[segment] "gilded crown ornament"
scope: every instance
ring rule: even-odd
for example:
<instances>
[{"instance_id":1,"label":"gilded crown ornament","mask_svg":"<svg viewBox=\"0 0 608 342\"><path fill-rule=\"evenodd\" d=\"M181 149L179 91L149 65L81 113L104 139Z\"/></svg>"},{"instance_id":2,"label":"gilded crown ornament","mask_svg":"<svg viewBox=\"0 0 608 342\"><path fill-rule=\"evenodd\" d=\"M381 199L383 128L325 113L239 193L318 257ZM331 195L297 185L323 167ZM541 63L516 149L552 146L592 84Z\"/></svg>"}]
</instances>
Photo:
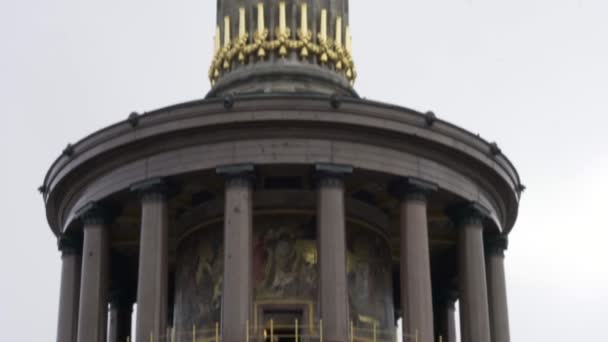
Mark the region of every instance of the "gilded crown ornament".
<instances>
[{"instance_id":1,"label":"gilded crown ornament","mask_svg":"<svg viewBox=\"0 0 608 342\"><path fill-rule=\"evenodd\" d=\"M356 79L357 74L352 55L352 40L349 27L344 25L343 17L337 14L330 24L328 9L324 8L318 11L319 15L318 32L315 36L309 26L309 4L303 1L297 5L297 10L299 17L298 28L293 32L288 22L286 1L278 1L278 19L278 24L272 36L268 28L264 3L260 2L250 9L257 12L257 29L253 32L248 32L247 19L247 7L238 7L238 34L233 37L231 33L232 18L229 14L223 17L223 30L217 25L214 42L214 55L208 75L212 85L216 84L223 76L231 72L236 64L246 65L265 60L272 54L281 59L288 58L292 53L297 55L300 60L326 67L344 76L352 87ZM335 36L332 40L329 34L329 27L332 23ZM269 24L275 20L268 20ZM221 43L223 33L223 45Z\"/></svg>"}]
</instances>

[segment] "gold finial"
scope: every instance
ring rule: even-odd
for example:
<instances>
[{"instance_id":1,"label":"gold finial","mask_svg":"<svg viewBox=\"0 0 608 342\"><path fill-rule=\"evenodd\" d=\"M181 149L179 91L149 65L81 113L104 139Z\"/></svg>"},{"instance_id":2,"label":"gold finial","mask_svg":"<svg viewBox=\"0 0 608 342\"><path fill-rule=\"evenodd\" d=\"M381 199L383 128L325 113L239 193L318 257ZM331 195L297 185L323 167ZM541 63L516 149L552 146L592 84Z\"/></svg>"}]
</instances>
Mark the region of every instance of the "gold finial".
<instances>
[{"instance_id":1,"label":"gold finial","mask_svg":"<svg viewBox=\"0 0 608 342\"><path fill-rule=\"evenodd\" d=\"M343 51L342 48L342 17L338 16L336 19L335 38L335 46L338 51ZM339 52L339 55L338 59L336 63L336 69L338 70L342 70L343 68L343 63L341 59L341 55Z\"/></svg>"},{"instance_id":2,"label":"gold finial","mask_svg":"<svg viewBox=\"0 0 608 342\"><path fill-rule=\"evenodd\" d=\"M245 8L241 7L240 9L239 7L239 33L238 42L239 46L243 46L246 45L247 41L246 24L246 19L245 14L246 16ZM238 59L240 63L245 63L246 58L243 49L239 49Z\"/></svg>"},{"instance_id":3,"label":"gold finial","mask_svg":"<svg viewBox=\"0 0 608 342\"><path fill-rule=\"evenodd\" d=\"M336 47L342 47L342 17L338 16L336 19L336 23L335 34L336 35L335 39L335 43Z\"/></svg>"},{"instance_id":4,"label":"gold finial","mask_svg":"<svg viewBox=\"0 0 608 342\"><path fill-rule=\"evenodd\" d=\"M240 9L239 7L239 37L241 37L245 35L246 33L246 15L245 8L241 7Z\"/></svg>"},{"instance_id":5,"label":"gold finial","mask_svg":"<svg viewBox=\"0 0 608 342\"><path fill-rule=\"evenodd\" d=\"M311 39L311 37L308 28L308 8L307 3L301 3L301 26L299 36L302 42L302 47L299 55L303 58L308 58L309 54L307 46Z\"/></svg>"},{"instance_id":6,"label":"gold finial","mask_svg":"<svg viewBox=\"0 0 608 342\"><path fill-rule=\"evenodd\" d=\"M286 24L286 5L284 1L279 2L279 16L280 14L279 23L279 33L281 34L285 34L286 32L287 25Z\"/></svg>"},{"instance_id":7,"label":"gold finial","mask_svg":"<svg viewBox=\"0 0 608 342\"><path fill-rule=\"evenodd\" d=\"M225 15L224 20L224 49L229 51L231 42L230 27L230 17ZM225 59L223 64L223 68L225 69L229 69L230 67L230 63L228 59Z\"/></svg>"},{"instance_id":8,"label":"gold finial","mask_svg":"<svg viewBox=\"0 0 608 342\"><path fill-rule=\"evenodd\" d=\"M287 28L286 17L286 5L284 0L279 3L279 28L278 37L280 42L279 53L280 57L284 57L288 54L287 45L287 41L289 38L289 33Z\"/></svg>"},{"instance_id":9,"label":"gold finial","mask_svg":"<svg viewBox=\"0 0 608 342\"><path fill-rule=\"evenodd\" d=\"M323 65L328 62L328 57L327 50L329 46L327 27L327 9L322 9L321 14L321 24L319 36L319 42L323 50L320 57L320 61Z\"/></svg>"},{"instance_id":10,"label":"gold finial","mask_svg":"<svg viewBox=\"0 0 608 342\"><path fill-rule=\"evenodd\" d=\"M352 37L350 32L350 28L348 25L346 28L346 35L345 40L346 38L345 48L347 53L351 55L352 55Z\"/></svg>"},{"instance_id":11,"label":"gold finial","mask_svg":"<svg viewBox=\"0 0 608 342\"><path fill-rule=\"evenodd\" d=\"M323 9L321 12L321 20L320 37L322 40L327 41L328 36L327 31L327 9Z\"/></svg>"},{"instance_id":12,"label":"gold finial","mask_svg":"<svg viewBox=\"0 0 608 342\"><path fill-rule=\"evenodd\" d=\"M254 37L255 41L258 46L257 56L261 59L266 56L266 52L262 45L266 38L267 32L266 33L265 23L264 8L264 4L260 2L257 5L258 20L257 23L257 31Z\"/></svg>"},{"instance_id":13,"label":"gold finial","mask_svg":"<svg viewBox=\"0 0 608 342\"><path fill-rule=\"evenodd\" d=\"M221 36L220 27L218 26L216 26L216 31L214 39L214 53L216 54L220 51L221 47Z\"/></svg>"},{"instance_id":14,"label":"gold finial","mask_svg":"<svg viewBox=\"0 0 608 342\"><path fill-rule=\"evenodd\" d=\"M257 26L258 33L262 33L265 29L265 25L264 8L264 4L260 2L260 3L257 4L258 19Z\"/></svg>"},{"instance_id":15,"label":"gold finial","mask_svg":"<svg viewBox=\"0 0 608 342\"><path fill-rule=\"evenodd\" d=\"M230 18L229 16L225 16L224 19L224 48L228 48L230 45L231 38L230 31Z\"/></svg>"},{"instance_id":16,"label":"gold finial","mask_svg":"<svg viewBox=\"0 0 608 342\"><path fill-rule=\"evenodd\" d=\"M307 3L302 3L301 6L301 30L303 34L307 33L308 31L308 10Z\"/></svg>"}]
</instances>

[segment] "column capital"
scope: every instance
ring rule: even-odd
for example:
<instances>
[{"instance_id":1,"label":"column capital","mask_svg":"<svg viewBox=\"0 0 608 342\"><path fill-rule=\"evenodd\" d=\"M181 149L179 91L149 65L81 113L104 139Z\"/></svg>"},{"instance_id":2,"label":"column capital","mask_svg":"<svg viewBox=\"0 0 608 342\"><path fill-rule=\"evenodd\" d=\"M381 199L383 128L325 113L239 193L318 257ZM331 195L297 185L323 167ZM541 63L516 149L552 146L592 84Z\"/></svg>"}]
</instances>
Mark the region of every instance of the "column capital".
<instances>
[{"instance_id":1,"label":"column capital","mask_svg":"<svg viewBox=\"0 0 608 342\"><path fill-rule=\"evenodd\" d=\"M101 204L97 202L90 202L81 208L76 212L76 216L84 222L85 226L90 225L104 224L108 224L112 222L114 218L117 213L117 210L107 205Z\"/></svg>"},{"instance_id":2,"label":"column capital","mask_svg":"<svg viewBox=\"0 0 608 342\"><path fill-rule=\"evenodd\" d=\"M502 256L504 255L504 251L508 249L508 236L501 234L499 235L493 235L486 238L485 243L485 248L486 254L491 255L495 255Z\"/></svg>"},{"instance_id":3,"label":"column capital","mask_svg":"<svg viewBox=\"0 0 608 342\"><path fill-rule=\"evenodd\" d=\"M489 210L480 204L476 202L469 202L471 203L462 204L451 207L447 209L447 213L450 218L458 225L463 225L475 223L476 224L481 224L484 218L488 217L490 214L490 210Z\"/></svg>"},{"instance_id":4,"label":"column capital","mask_svg":"<svg viewBox=\"0 0 608 342\"><path fill-rule=\"evenodd\" d=\"M164 199L175 189L163 178L158 177L146 180L132 184L130 188L131 192L137 193L144 199Z\"/></svg>"},{"instance_id":5,"label":"column capital","mask_svg":"<svg viewBox=\"0 0 608 342\"><path fill-rule=\"evenodd\" d=\"M255 165L251 164L235 164L231 165L220 166L216 168L216 174L224 177L228 185L239 185L248 186L252 183L255 178Z\"/></svg>"},{"instance_id":6,"label":"column capital","mask_svg":"<svg viewBox=\"0 0 608 342\"><path fill-rule=\"evenodd\" d=\"M80 255L82 251L82 239L70 234L64 234L59 236L57 240L58 250L64 255Z\"/></svg>"},{"instance_id":7,"label":"column capital","mask_svg":"<svg viewBox=\"0 0 608 342\"><path fill-rule=\"evenodd\" d=\"M417 200L426 201L428 194L438 190L438 186L434 183L428 182L418 178L410 177L405 177L396 179L390 182L387 190L391 195L400 200Z\"/></svg>"},{"instance_id":8,"label":"column capital","mask_svg":"<svg viewBox=\"0 0 608 342\"><path fill-rule=\"evenodd\" d=\"M319 163L315 164L314 173L318 185L327 186L341 186L343 183L343 179L344 177L353 173L353 167L348 165L325 163Z\"/></svg>"}]
</instances>

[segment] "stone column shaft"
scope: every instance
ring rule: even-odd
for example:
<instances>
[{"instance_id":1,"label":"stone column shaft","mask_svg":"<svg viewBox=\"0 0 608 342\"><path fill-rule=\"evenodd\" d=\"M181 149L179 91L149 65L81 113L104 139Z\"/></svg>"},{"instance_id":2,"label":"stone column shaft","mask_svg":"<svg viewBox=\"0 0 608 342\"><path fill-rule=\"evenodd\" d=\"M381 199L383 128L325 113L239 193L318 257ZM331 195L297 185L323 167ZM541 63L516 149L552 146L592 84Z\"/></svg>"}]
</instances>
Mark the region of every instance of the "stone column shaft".
<instances>
[{"instance_id":1,"label":"stone column shaft","mask_svg":"<svg viewBox=\"0 0 608 342\"><path fill-rule=\"evenodd\" d=\"M461 218L459 225L459 270L460 302L461 341L466 342L491 342L486 279L483 237L483 229L481 216L476 213L467 213L467 216Z\"/></svg>"},{"instance_id":2,"label":"stone column shaft","mask_svg":"<svg viewBox=\"0 0 608 342\"><path fill-rule=\"evenodd\" d=\"M106 342L107 323L108 303L107 299L108 285L108 261L109 253L107 229L104 219L99 216L93 216L85 218L81 279L79 310L78 335L77 342Z\"/></svg>"},{"instance_id":3,"label":"stone column shaft","mask_svg":"<svg viewBox=\"0 0 608 342\"><path fill-rule=\"evenodd\" d=\"M131 336L132 312L132 304L127 302L118 301L114 301L110 303L109 320L108 342L126 342L127 338Z\"/></svg>"},{"instance_id":4,"label":"stone column shaft","mask_svg":"<svg viewBox=\"0 0 608 342\"><path fill-rule=\"evenodd\" d=\"M345 171L340 166L325 165L316 167L321 172L318 186L317 235L319 250L320 272L320 317L323 321L324 340L331 342L348 342L349 330L349 313L347 273L346 268L346 241L344 195L344 187L341 175L353 170L349 168Z\"/></svg>"},{"instance_id":5,"label":"stone column shaft","mask_svg":"<svg viewBox=\"0 0 608 342\"><path fill-rule=\"evenodd\" d=\"M507 293L506 286L504 262L504 251L507 246L507 242L506 237L502 237L497 240L490 242L489 249L487 255L486 264L488 287L488 295L490 319L492 342L510 342L509 320L508 313Z\"/></svg>"},{"instance_id":6,"label":"stone column shaft","mask_svg":"<svg viewBox=\"0 0 608 342\"><path fill-rule=\"evenodd\" d=\"M59 247L62 252L62 267L61 274L60 297L58 320L57 342L76 342L78 330L78 316L80 288L82 260L79 247L71 245L73 242L64 242L60 238Z\"/></svg>"},{"instance_id":7,"label":"stone column shaft","mask_svg":"<svg viewBox=\"0 0 608 342\"><path fill-rule=\"evenodd\" d=\"M446 307L446 335L444 341L445 342L456 342L456 323L455 316L456 314L454 304L450 306Z\"/></svg>"},{"instance_id":8,"label":"stone column shaft","mask_svg":"<svg viewBox=\"0 0 608 342\"><path fill-rule=\"evenodd\" d=\"M224 240L224 273L221 318L221 326L222 342L242 342L246 340L246 323L250 318L252 303L252 185L251 176L252 166L237 166L218 169L218 173L223 174L229 177L226 182L225 195Z\"/></svg>"},{"instance_id":9,"label":"stone column shaft","mask_svg":"<svg viewBox=\"0 0 608 342\"><path fill-rule=\"evenodd\" d=\"M137 292L137 300L138 308L137 312L136 331L137 341L149 341L152 334L155 340L165 335L167 329L168 281L168 217L167 202L165 194L164 183L160 180L153 180L140 185L133 186L132 190L141 192L141 204L142 202L138 277Z\"/></svg>"},{"instance_id":10,"label":"stone column shaft","mask_svg":"<svg viewBox=\"0 0 608 342\"><path fill-rule=\"evenodd\" d=\"M436 315L438 319L436 324L440 324L436 328L437 334L436 338L438 341L440 336L442 342L456 342L456 332L455 309L455 300L445 298L437 307L438 313L437 311Z\"/></svg>"},{"instance_id":11,"label":"stone column shaft","mask_svg":"<svg viewBox=\"0 0 608 342\"><path fill-rule=\"evenodd\" d=\"M436 190L435 186L418 180L408 179L394 185L401 200L400 209L400 244L401 252L400 263L402 308L404 313L403 322L403 336L418 336L418 342L434 342L433 304L431 278L430 254L428 234L427 209L426 192Z\"/></svg>"}]
</instances>

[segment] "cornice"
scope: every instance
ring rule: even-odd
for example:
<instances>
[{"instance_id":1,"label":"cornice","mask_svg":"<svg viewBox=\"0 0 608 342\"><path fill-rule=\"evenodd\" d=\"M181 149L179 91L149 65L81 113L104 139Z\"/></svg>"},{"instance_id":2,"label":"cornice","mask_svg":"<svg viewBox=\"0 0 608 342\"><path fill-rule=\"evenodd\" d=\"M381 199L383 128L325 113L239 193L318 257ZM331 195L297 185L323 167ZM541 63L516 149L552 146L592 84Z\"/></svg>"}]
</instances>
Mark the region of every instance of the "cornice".
<instances>
[{"instance_id":1,"label":"cornice","mask_svg":"<svg viewBox=\"0 0 608 342\"><path fill-rule=\"evenodd\" d=\"M438 151L460 159L467 158L471 160L467 165L495 175L492 185L499 184L510 189L512 198L510 206L512 221L503 223L507 227L511 227L516 216L520 182L516 171L504 155L492 156L490 143L460 128L438 119L430 127L426 124L427 115L409 109L363 100L348 98L340 98L340 106L336 109L329 96L273 94L264 96L235 96L233 106L229 110L224 107L223 99L197 101L176 105L138 116L138 123L135 127L127 120L105 128L74 144L72 157L60 156L48 172L44 184L44 196L47 203L47 212L50 225L54 228L56 219L52 203L58 194L55 189L78 169L88 163L116 150L140 144L151 139L163 139L185 130L206 129L233 126L255 125L282 126L286 124L312 125L347 130L351 132L361 129L366 131L365 136L381 137L391 135L397 138L401 135L405 139L415 139L417 143L402 145L414 148L419 146Z\"/></svg>"}]
</instances>

